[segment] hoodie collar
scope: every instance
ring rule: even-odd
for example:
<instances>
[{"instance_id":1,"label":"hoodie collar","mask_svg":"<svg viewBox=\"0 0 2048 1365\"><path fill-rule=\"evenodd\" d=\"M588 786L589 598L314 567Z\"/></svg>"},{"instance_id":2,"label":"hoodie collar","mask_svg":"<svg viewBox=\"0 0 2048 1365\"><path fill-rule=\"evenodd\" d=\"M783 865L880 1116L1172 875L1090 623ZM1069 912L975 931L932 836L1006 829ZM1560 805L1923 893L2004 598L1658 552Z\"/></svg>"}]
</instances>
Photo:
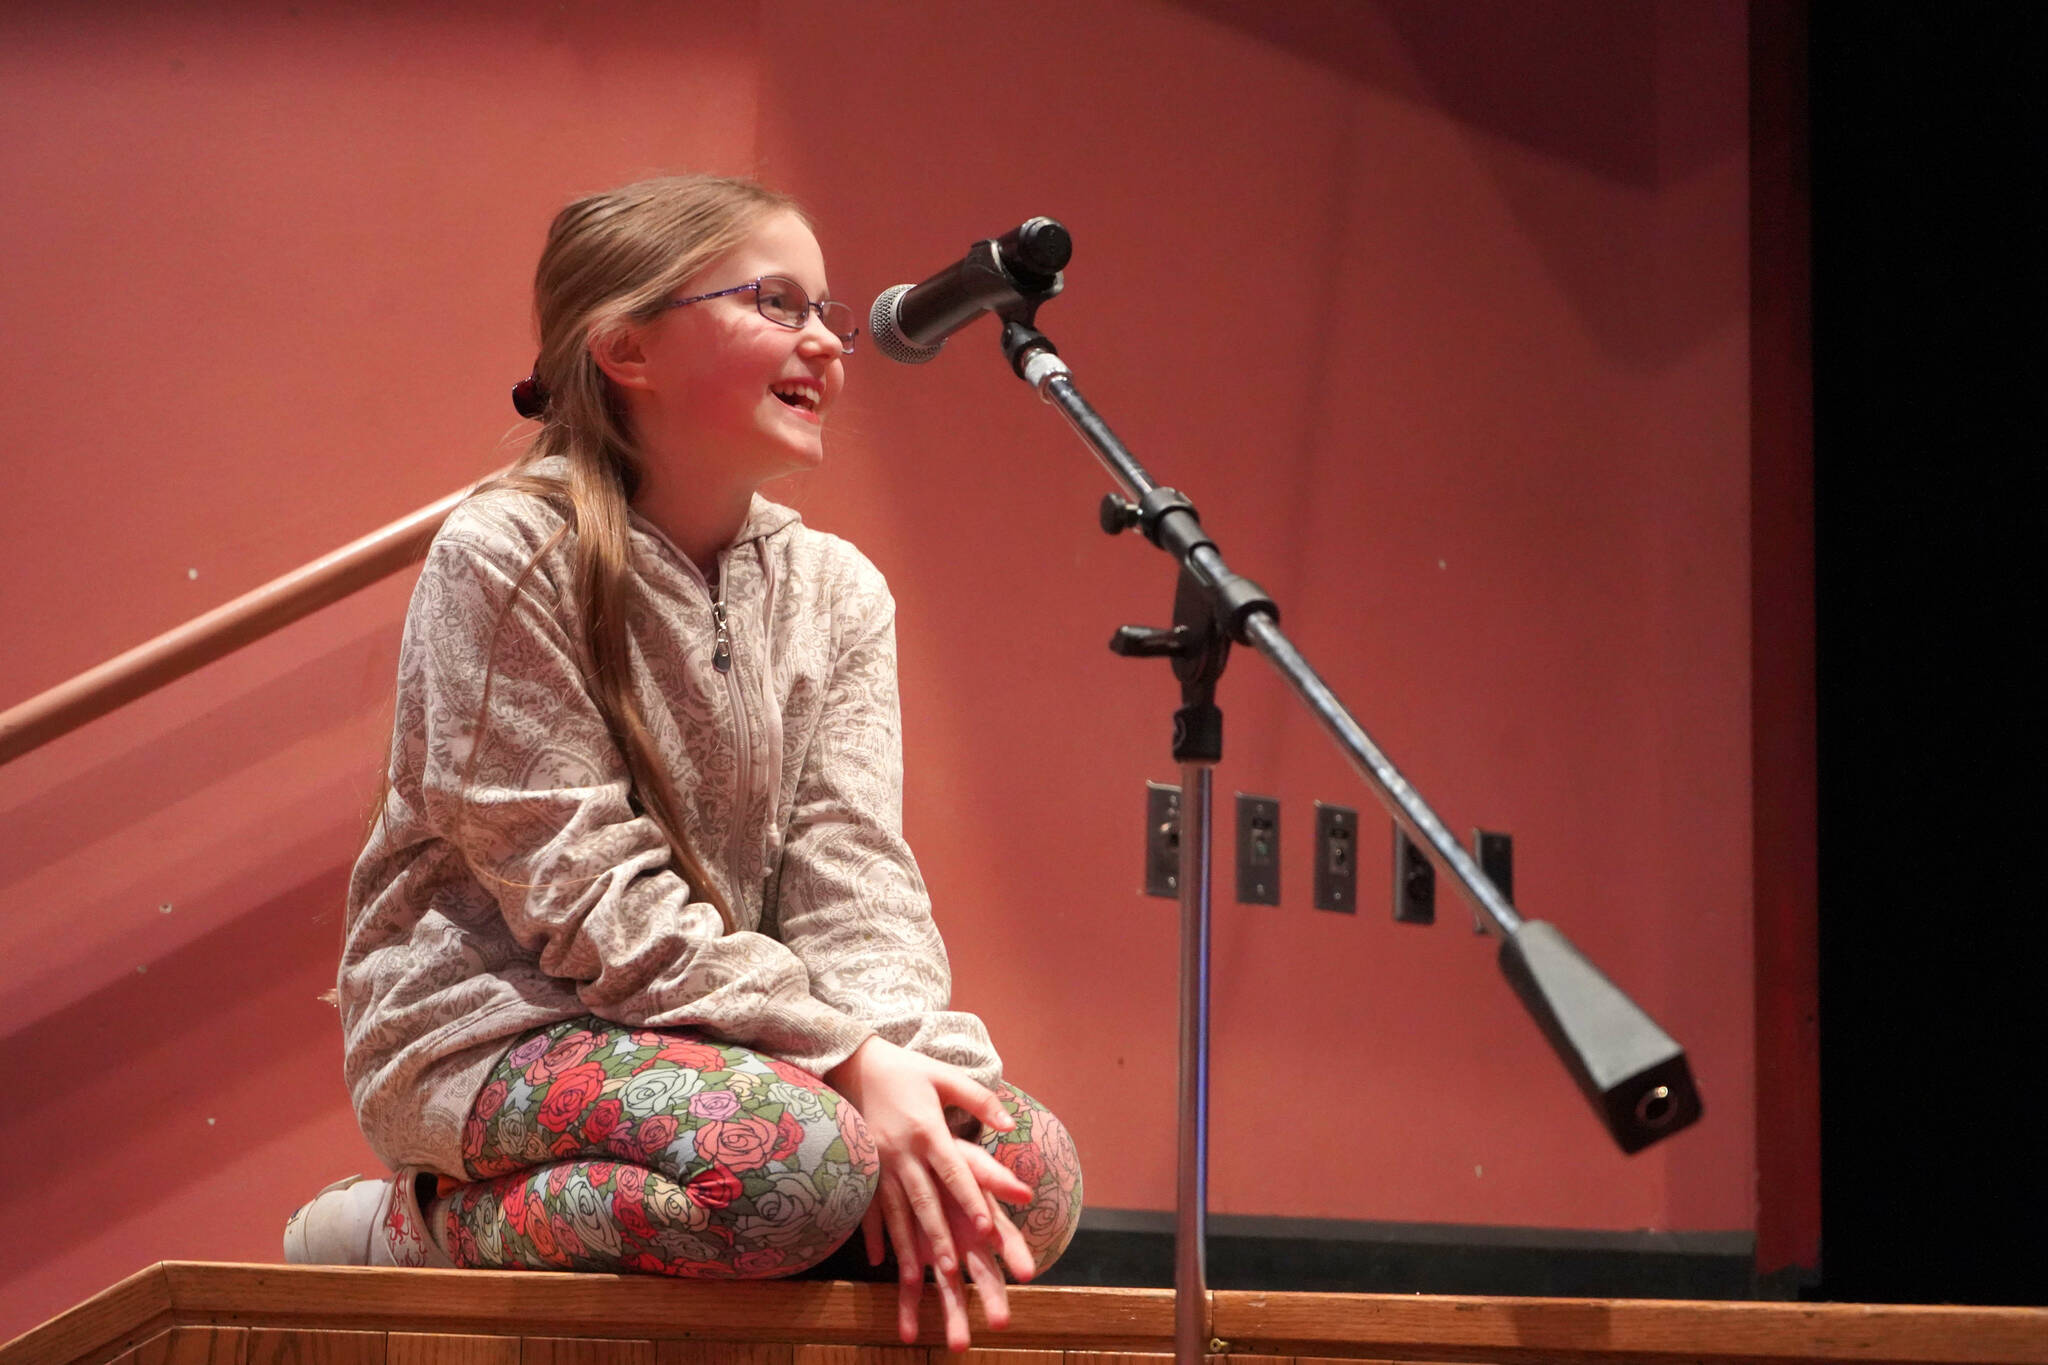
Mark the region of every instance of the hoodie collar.
<instances>
[{"instance_id":1,"label":"hoodie collar","mask_svg":"<svg viewBox=\"0 0 2048 1365\"><path fill-rule=\"evenodd\" d=\"M748 513L739 531L722 553L761 541L790 526L800 522L800 515L792 508L769 501L756 492L752 496ZM661 529L635 509L629 509L629 521L634 528L657 539L680 557L681 553Z\"/></svg>"},{"instance_id":2,"label":"hoodie collar","mask_svg":"<svg viewBox=\"0 0 2048 1365\"><path fill-rule=\"evenodd\" d=\"M748 515L733 543L734 547L767 537L800 521L800 516L795 509L770 501L757 492L752 496Z\"/></svg>"},{"instance_id":3,"label":"hoodie collar","mask_svg":"<svg viewBox=\"0 0 2048 1365\"><path fill-rule=\"evenodd\" d=\"M756 491L751 497L748 514L728 549L764 539L801 521L800 515L795 509L770 501ZM544 477L566 479L567 461L562 457L551 457L534 463L531 472ZM667 537L635 509L629 509L629 519L636 528L654 535L667 544Z\"/></svg>"}]
</instances>

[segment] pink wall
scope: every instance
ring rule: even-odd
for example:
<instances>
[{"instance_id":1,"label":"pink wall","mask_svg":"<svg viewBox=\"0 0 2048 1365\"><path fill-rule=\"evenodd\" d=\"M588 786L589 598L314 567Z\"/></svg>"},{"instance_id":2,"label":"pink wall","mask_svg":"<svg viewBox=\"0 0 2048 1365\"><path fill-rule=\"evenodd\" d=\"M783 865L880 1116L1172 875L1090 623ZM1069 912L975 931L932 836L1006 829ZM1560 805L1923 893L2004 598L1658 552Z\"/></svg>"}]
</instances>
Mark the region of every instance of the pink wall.
<instances>
[{"instance_id":1,"label":"pink wall","mask_svg":"<svg viewBox=\"0 0 2048 1365\"><path fill-rule=\"evenodd\" d=\"M548 215L567 195L663 168L755 171L813 207L841 297L863 300L1033 212L1062 216L1078 241L1068 294L1043 314L1090 395L1161 478L1193 491L1226 551L1284 602L1290 633L1451 824L1513 831L1523 908L1558 923L1688 1046L1710 1108L1698 1130L1631 1160L1608 1145L1447 896L1434 930L1385 920L1383 822L1367 810L1368 915L1308 908L1310 802L1373 803L1256 657L1241 655L1224 688L1229 744L1217 786L1283 798L1285 905L1217 908L1214 1208L1237 1213L1598 1228L1754 1228L1747 75L1741 4L1039 4L1016 26L935 20L933 7L778 0L723 6L346 7L307 1L137 15L117 6L0 15L0 311L12 414L0 704L24 697L455 487L506 459L507 387L531 357L524 287ZM392 580L0 771L0 1069L3 1338L155 1258L274 1259L282 1216L320 1183L370 1165L341 1092L329 984L342 887L375 777L407 580ZM901 605L911 828L952 949L961 1003L986 1015L1015 1077L1070 1118L1101 1207L1171 1205L1175 911L1137 893L1142 782L1169 779L1167 671L1107 654L1113 627L1166 615L1172 580L1160 556L1092 529L1103 477L1058 419L1007 374L984 323L920 371L860 357L826 471L781 491L814 523L852 536L891 574Z\"/></svg>"}]
</instances>

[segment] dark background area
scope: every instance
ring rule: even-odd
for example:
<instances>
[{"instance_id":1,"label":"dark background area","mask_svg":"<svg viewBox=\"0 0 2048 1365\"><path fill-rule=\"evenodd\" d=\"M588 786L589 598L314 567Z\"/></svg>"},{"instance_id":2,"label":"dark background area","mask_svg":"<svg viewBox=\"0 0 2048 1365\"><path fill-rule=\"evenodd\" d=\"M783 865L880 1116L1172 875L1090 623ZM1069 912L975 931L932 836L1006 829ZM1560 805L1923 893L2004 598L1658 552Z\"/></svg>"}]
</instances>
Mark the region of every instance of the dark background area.
<instances>
[{"instance_id":1,"label":"dark background area","mask_svg":"<svg viewBox=\"0 0 2048 1365\"><path fill-rule=\"evenodd\" d=\"M2041 454L2044 192L2042 60L2048 33L2040 7L1828 4L1811 9L1823 1171L1821 1297L1847 1300L2048 1304L2042 1225L2048 1206L2040 1124L2042 1063L2041 681L2025 660L2042 634L2043 517L2032 491Z\"/></svg>"}]
</instances>

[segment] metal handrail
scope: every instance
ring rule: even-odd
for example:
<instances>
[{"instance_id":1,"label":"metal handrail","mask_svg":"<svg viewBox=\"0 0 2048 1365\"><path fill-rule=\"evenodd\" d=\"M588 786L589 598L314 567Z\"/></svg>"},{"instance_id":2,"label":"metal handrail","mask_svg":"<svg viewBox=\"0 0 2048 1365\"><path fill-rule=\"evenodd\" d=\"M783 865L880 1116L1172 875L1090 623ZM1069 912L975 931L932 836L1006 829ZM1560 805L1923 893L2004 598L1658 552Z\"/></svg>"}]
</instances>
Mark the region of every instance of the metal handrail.
<instances>
[{"instance_id":1,"label":"metal handrail","mask_svg":"<svg viewBox=\"0 0 2048 1365\"><path fill-rule=\"evenodd\" d=\"M304 565L0 713L0 764L6 763L325 606L339 600L423 558L436 530L473 488L468 486Z\"/></svg>"}]
</instances>

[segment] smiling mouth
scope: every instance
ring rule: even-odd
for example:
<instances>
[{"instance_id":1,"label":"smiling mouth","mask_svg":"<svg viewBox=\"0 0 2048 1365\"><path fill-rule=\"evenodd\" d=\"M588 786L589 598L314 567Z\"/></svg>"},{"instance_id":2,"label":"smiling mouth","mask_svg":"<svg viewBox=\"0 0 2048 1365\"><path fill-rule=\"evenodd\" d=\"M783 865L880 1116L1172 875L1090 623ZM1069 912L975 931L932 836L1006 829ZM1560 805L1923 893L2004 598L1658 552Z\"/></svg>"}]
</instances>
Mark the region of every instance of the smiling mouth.
<instances>
[{"instance_id":1,"label":"smiling mouth","mask_svg":"<svg viewBox=\"0 0 2048 1365\"><path fill-rule=\"evenodd\" d=\"M770 393L786 406L811 415L817 415L819 394L810 385L792 384L771 387Z\"/></svg>"}]
</instances>

